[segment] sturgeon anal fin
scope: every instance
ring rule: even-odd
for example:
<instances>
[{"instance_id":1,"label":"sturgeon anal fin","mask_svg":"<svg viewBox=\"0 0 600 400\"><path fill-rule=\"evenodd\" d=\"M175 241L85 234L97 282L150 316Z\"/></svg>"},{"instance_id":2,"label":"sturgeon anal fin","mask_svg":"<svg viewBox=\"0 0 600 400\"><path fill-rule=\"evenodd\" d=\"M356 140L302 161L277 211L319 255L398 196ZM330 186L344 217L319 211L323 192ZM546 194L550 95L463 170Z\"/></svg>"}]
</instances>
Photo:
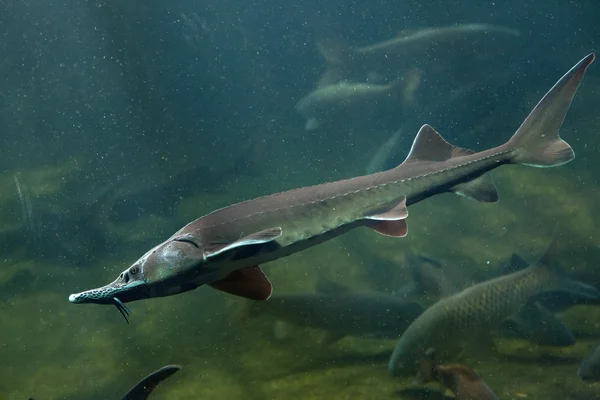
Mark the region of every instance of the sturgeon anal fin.
<instances>
[{"instance_id":1,"label":"sturgeon anal fin","mask_svg":"<svg viewBox=\"0 0 600 400\"><path fill-rule=\"evenodd\" d=\"M425 124L421 128L417 134L409 153L403 164L414 161L426 161L439 162L458 157L469 155L475 153L471 150L457 147L449 143L433 128L429 125Z\"/></svg>"},{"instance_id":2,"label":"sturgeon anal fin","mask_svg":"<svg viewBox=\"0 0 600 400\"><path fill-rule=\"evenodd\" d=\"M236 248L271 242L281 237L282 233L281 227L276 227L263 230L241 238L231 243L220 245L210 248L205 249L204 256L207 258L213 257Z\"/></svg>"},{"instance_id":3,"label":"sturgeon anal fin","mask_svg":"<svg viewBox=\"0 0 600 400\"><path fill-rule=\"evenodd\" d=\"M452 188L452 191L462 196L481 202L497 202L499 196L494 183L490 176L486 175L482 175L476 179L462 183Z\"/></svg>"},{"instance_id":4,"label":"sturgeon anal fin","mask_svg":"<svg viewBox=\"0 0 600 400\"><path fill-rule=\"evenodd\" d=\"M368 227L383 235L397 237L404 237L407 233L407 225L405 220L408 216L408 212L406 204L406 197L404 197L398 205L386 212L365 217L367 219L373 221Z\"/></svg>"},{"instance_id":5,"label":"sturgeon anal fin","mask_svg":"<svg viewBox=\"0 0 600 400\"><path fill-rule=\"evenodd\" d=\"M234 271L225 278L221 280L211 283L210 286L218 290L234 295L254 300L267 300L272 295L272 287L271 283L259 266L254 266L241 269Z\"/></svg>"}]
</instances>

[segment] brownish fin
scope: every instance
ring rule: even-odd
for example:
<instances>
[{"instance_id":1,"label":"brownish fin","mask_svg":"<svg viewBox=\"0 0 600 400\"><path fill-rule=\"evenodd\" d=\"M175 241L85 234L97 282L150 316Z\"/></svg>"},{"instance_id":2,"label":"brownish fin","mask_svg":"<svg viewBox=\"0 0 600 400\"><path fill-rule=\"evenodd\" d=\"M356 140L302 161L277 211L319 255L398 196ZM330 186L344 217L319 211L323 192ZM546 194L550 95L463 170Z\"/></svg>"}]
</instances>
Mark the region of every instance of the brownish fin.
<instances>
[{"instance_id":1,"label":"brownish fin","mask_svg":"<svg viewBox=\"0 0 600 400\"><path fill-rule=\"evenodd\" d=\"M210 258L222 254L226 252L240 247L256 245L268 243L277 240L282 234L281 226L267 229L248 235L230 243L222 244L217 244L210 246L206 246L204 249L204 258Z\"/></svg>"},{"instance_id":2,"label":"brownish fin","mask_svg":"<svg viewBox=\"0 0 600 400\"><path fill-rule=\"evenodd\" d=\"M490 176L486 175L482 175L476 179L462 183L452 188L452 191L462 196L481 202L497 202L499 197L498 192L494 183Z\"/></svg>"},{"instance_id":3,"label":"brownish fin","mask_svg":"<svg viewBox=\"0 0 600 400\"><path fill-rule=\"evenodd\" d=\"M415 384L425 384L434 380L436 380L436 371L437 365L431 360L425 357L418 359L417 363L418 367L416 376L413 378L412 383Z\"/></svg>"},{"instance_id":4,"label":"brownish fin","mask_svg":"<svg viewBox=\"0 0 600 400\"><path fill-rule=\"evenodd\" d=\"M472 150L461 148L448 143L436 130L429 125L425 124L421 128L417 134L409 153L403 164L418 161L427 161L440 162L445 161L451 158L459 157L469 155L474 153Z\"/></svg>"},{"instance_id":5,"label":"brownish fin","mask_svg":"<svg viewBox=\"0 0 600 400\"><path fill-rule=\"evenodd\" d=\"M231 294L253 300L265 300L269 299L272 293L272 287L271 283L259 266L254 266L241 269L233 272L223 279L209 284L212 288Z\"/></svg>"},{"instance_id":6,"label":"brownish fin","mask_svg":"<svg viewBox=\"0 0 600 400\"><path fill-rule=\"evenodd\" d=\"M559 131L573 99L588 66L593 62L595 57L593 53L585 57L562 77L545 95L531 112L507 144L514 149L514 156L512 162L537 167L550 167L562 165L574 159L574 152L567 142L560 138Z\"/></svg>"},{"instance_id":7,"label":"brownish fin","mask_svg":"<svg viewBox=\"0 0 600 400\"><path fill-rule=\"evenodd\" d=\"M407 235L408 231L406 220L398 220L394 221L390 220L381 220L367 226L377 232L381 234L386 236L397 237L404 237Z\"/></svg>"},{"instance_id":8,"label":"brownish fin","mask_svg":"<svg viewBox=\"0 0 600 400\"><path fill-rule=\"evenodd\" d=\"M464 365L460 364L450 364L452 365L438 366L440 372L444 373L448 373L462 376L471 382L479 381L480 377L470 368Z\"/></svg>"},{"instance_id":9,"label":"brownish fin","mask_svg":"<svg viewBox=\"0 0 600 400\"><path fill-rule=\"evenodd\" d=\"M366 225L370 228L383 235L397 237L403 237L407 235L407 225L405 220L408 216L408 212L406 204L406 197L403 197L399 203L391 209L385 212L365 217L365 219L372 220L372 223Z\"/></svg>"}]
</instances>

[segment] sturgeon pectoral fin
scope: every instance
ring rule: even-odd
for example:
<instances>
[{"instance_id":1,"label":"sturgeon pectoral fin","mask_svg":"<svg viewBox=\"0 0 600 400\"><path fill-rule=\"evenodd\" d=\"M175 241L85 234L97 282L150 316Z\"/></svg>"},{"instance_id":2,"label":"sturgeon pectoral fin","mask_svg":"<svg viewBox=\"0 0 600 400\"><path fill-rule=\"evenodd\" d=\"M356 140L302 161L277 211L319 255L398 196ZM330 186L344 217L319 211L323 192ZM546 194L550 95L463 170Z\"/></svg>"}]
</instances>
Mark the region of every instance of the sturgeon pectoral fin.
<instances>
[{"instance_id":1,"label":"sturgeon pectoral fin","mask_svg":"<svg viewBox=\"0 0 600 400\"><path fill-rule=\"evenodd\" d=\"M406 196L400 202L400 203L390 210L386 212L365 217L373 222L366 226L385 236L403 237L407 235L407 225L405 220L409 214L406 205Z\"/></svg>"},{"instance_id":2,"label":"sturgeon pectoral fin","mask_svg":"<svg viewBox=\"0 0 600 400\"><path fill-rule=\"evenodd\" d=\"M453 188L452 191L462 196L481 202L497 202L499 197L497 190L493 181L490 176L483 175L473 180L468 181L458 185Z\"/></svg>"},{"instance_id":3,"label":"sturgeon pectoral fin","mask_svg":"<svg viewBox=\"0 0 600 400\"><path fill-rule=\"evenodd\" d=\"M281 227L276 227L263 230L241 238L231 243L225 244L220 244L213 247L207 247L204 252L204 256L208 258L217 256L226 252L241 247L269 243L281 237L282 233Z\"/></svg>"},{"instance_id":4,"label":"sturgeon pectoral fin","mask_svg":"<svg viewBox=\"0 0 600 400\"><path fill-rule=\"evenodd\" d=\"M221 280L211 283L210 286L218 290L234 295L254 300L267 300L272 294L272 284L258 265L253 267L249 267L234 271L225 278Z\"/></svg>"}]
</instances>

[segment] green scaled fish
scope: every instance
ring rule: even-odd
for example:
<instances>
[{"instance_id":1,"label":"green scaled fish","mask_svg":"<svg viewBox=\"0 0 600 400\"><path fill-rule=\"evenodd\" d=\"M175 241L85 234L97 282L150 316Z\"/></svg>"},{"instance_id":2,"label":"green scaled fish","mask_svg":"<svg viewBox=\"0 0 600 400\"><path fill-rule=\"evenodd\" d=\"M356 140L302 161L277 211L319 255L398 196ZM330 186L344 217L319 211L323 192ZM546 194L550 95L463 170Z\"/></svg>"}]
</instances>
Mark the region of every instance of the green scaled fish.
<instances>
[{"instance_id":1,"label":"green scaled fish","mask_svg":"<svg viewBox=\"0 0 600 400\"><path fill-rule=\"evenodd\" d=\"M545 255L536 263L522 270L477 284L449 297L442 299L429 308L408 327L399 339L389 362L388 369L394 376L414 372L418 362L431 348L435 349L437 355L444 359L452 358L462 350L474 344L476 350L482 345L489 344L489 332L500 325L504 320L517 313L531 299L553 292L566 292L589 298L600 298L600 292L592 286L571 280L561 271L551 266L550 261L556 258L556 243L554 240Z\"/></svg>"}]
</instances>

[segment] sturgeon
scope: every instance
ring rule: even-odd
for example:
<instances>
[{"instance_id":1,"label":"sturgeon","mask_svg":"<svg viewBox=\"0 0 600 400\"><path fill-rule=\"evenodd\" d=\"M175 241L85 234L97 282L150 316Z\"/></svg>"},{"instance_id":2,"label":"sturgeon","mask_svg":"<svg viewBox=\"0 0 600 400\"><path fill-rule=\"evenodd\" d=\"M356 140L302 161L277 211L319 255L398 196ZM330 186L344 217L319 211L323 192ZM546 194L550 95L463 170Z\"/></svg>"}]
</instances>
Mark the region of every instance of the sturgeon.
<instances>
[{"instance_id":1,"label":"sturgeon","mask_svg":"<svg viewBox=\"0 0 600 400\"><path fill-rule=\"evenodd\" d=\"M449 144L429 124L421 127L405 161L391 170L344 180L306 187L242 202L217 210L189 223L166 240L150 250L107 285L68 296L71 303L114 304L126 319L130 311L124 303L149 298L174 295L207 285L221 291L255 300L267 300L272 294L272 285L261 269L260 265L312 247L361 226L367 227L381 234L403 238L407 233L408 206L440 193L453 192L483 202L497 202L498 194L491 178L484 173L506 164L522 164L537 167L551 167L565 164L574 158L574 151L559 135L559 130L586 70L596 57L591 53L580 61L557 82L535 107L509 141L497 147L480 152L476 152Z\"/></svg>"}]
</instances>

